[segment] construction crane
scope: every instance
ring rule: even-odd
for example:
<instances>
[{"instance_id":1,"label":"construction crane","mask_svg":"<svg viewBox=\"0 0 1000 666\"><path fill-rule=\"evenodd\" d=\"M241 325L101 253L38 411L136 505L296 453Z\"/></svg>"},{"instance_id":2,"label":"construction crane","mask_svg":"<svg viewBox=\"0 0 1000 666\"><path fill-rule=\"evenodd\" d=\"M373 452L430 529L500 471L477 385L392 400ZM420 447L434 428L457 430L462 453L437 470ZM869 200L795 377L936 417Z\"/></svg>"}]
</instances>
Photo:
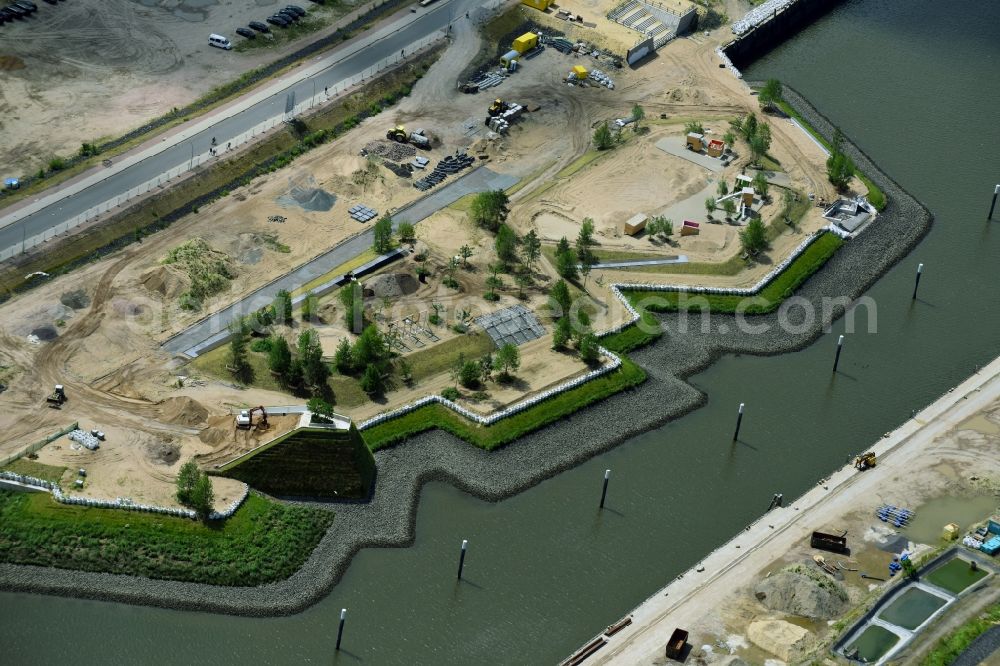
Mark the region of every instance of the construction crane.
<instances>
[{"instance_id":1,"label":"construction crane","mask_svg":"<svg viewBox=\"0 0 1000 666\"><path fill-rule=\"evenodd\" d=\"M855 458L854 465L857 470L862 471L876 466L876 454L873 452L867 452L861 455L860 455Z\"/></svg>"},{"instance_id":2,"label":"construction crane","mask_svg":"<svg viewBox=\"0 0 1000 666\"><path fill-rule=\"evenodd\" d=\"M257 425L257 429L266 429L269 427L266 410L262 405L248 410L241 410L235 419L235 428L241 430L249 430L253 428L253 413L260 411L261 418Z\"/></svg>"},{"instance_id":3,"label":"construction crane","mask_svg":"<svg viewBox=\"0 0 1000 666\"><path fill-rule=\"evenodd\" d=\"M59 384L55 386L53 391L46 399L48 406L52 408L59 409L67 400L63 385Z\"/></svg>"}]
</instances>

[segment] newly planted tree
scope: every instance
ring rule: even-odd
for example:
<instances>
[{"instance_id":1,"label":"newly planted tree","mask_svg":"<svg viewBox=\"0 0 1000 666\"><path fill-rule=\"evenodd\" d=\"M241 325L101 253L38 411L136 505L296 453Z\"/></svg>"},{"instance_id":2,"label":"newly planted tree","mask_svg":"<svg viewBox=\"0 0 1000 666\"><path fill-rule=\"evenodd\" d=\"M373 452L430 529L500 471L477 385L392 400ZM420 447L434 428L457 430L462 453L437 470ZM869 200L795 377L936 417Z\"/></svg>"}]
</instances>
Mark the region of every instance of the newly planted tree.
<instances>
[{"instance_id":1,"label":"newly planted tree","mask_svg":"<svg viewBox=\"0 0 1000 666\"><path fill-rule=\"evenodd\" d=\"M740 240L742 248L748 255L753 256L767 247L768 242L765 228L763 222L758 218L753 218L740 233Z\"/></svg>"},{"instance_id":2,"label":"newly planted tree","mask_svg":"<svg viewBox=\"0 0 1000 666\"><path fill-rule=\"evenodd\" d=\"M520 363L520 355L518 347L511 343L506 343L497 351L494 357L493 362L494 367L500 370L500 380L505 381L510 379L512 371L516 371L519 367Z\"/></svg>"},{"instance_id":3,"label":"newly planted tree","mask_svg":"<svg viewBox=\"0 0 1000 666\"><path fill-rule=\"evenodd\" d=\"M606 150L610 148L614 145L614 138L608 123L605 121L596 128L593 134L593 143L598 150Z\"/></svg>"},{"instance_id":4,"label":"newly planted tree","mask_svg":"<svg viewBox=\"0 0 1000 666\"><path fill-rule=\"evenodd\" d=\"M384 215L375 223L373 231L373 250L378 254L383 254L388 252L393 248L392 235L392 221L390 216Z\"/></svg>"}]
</instances>

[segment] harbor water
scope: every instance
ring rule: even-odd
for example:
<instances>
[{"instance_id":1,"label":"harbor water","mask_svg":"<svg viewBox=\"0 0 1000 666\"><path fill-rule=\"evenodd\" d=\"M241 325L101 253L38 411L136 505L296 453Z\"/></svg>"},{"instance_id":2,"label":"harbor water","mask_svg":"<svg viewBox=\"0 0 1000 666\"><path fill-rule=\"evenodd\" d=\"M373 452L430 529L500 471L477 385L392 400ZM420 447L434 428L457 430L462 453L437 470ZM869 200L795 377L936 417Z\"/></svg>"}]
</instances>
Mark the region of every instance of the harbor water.
<instances>
[{"instance_id":1,"label":"harbor water","mask_svg":"<svg viewBox=\"0 0 1000 666\"><path fill-rule=\"evenodd\" d=\"M412 548L362 550L332 594L307 611L291 617L252 619L23 594L0 594L0 635L5 663L324 664L543 664L557 662L760 515L777 491L789 502L845 461L1000 353L1000 219L990 225L985 219L994 185L1000 177L1000 86L996 85L1000 56L1000 2L968 5L959 21L951 4L927 0L848 0L749 68L747 79L779 78L796 88L937 216L930 235L868 293L877 302L877 333L849 332L837 377L829 373L842 321L807 350L778 357L728 356L690 380L710 397L707 406L506 501L483 503L445 484L433 483L422 490ZM748 403L739 444L730 441L738 403ZM605 512L597 511L603 471L613 469ZM461 540L470 540L462 582L454 580ZM342 651L334 652L340 608L348 608ZM910 299L917 262L925 263L919 301Z\"/></svg>"}]
</instances>

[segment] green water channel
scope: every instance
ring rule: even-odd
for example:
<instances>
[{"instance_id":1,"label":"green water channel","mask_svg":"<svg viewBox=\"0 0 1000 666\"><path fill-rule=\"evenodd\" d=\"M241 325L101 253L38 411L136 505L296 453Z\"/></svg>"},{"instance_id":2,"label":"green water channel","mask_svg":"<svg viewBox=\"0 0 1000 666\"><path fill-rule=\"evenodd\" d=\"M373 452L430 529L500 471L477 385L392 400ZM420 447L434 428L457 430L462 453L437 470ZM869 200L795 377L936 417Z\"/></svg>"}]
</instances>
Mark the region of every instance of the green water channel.
<instances>
[{"instance_id":1,"label":"green water channel","mask_svg":"<svg viewBox=\"0 0 1000 666\"><path fill-rule=\"evenodd\" d=\"M857 332L848 334L839 374L831 378L830 367L842 322L808 349L779 357L728 356L690 381L710 396L707 406L502 503L482 503L445 484L431 484L422 490L412 548L362 550L334 592L313 608L291 618L249 619L20 594L0 594L0 640L7 663L328 664L544 664L557 662L763 513L774 491L795 498L840 465L999 353L1000 296L994 287L1000 268L1000 223L986 224L985 217L994 183L1000 180L1000 123L991 122L1000 107L1000 86L992 85L1000 59L1000 2L963 7L967 20L956 21L948 2L859 0L846 2L746 72L748 78L781 77L807 96L906 188L918 195L937 216L936 226L915 252L869 291L879 307L877 334L868 334L861 316ZM470 539L464 584L456 585L454 572L460 540ZM342 652L334 656L337 616L342 607L350 609ZM606 512L595 511L605 468L614 469ZM748 402L739 445L730 443L736 404ZM920 301L910 301L916 263L925 262Z\"/></svg>"},{"instance_id":2,"label":"green water channel","mask_svg":"<svg viewBox=\"0 0 1000 666\"><path fill-rule=\"evenodd\" d=\"M935 612L947 603L946 599L916 587L910 587L901 594L887 607L879 613L879 618L890 623L913 631Z\"/></svg>"},{"instance_id":3,"label":"green water channel","mask_svg":"<svg viewBox=\"0 0 1000 666\"><path fill-rule=\"evenodd\" d=\"M957 595L967 588L986 577L989 573L980 567L972 569L969 561L956 557L937 568L924 577L927 582Z\"/></svg>"},{"instance_id":4,"label":"green water channel","mask_svg":"<svg viewBox=\"0 0 1000 666\"><path fill-rule=\"evenodd\" d=\"M870 663L876 662L899 642L899 636L884 628L876 625L869 625L853 643L846 647L845 653L850 654L857 649L857 658Z\"/></svg>"}]
</instances>

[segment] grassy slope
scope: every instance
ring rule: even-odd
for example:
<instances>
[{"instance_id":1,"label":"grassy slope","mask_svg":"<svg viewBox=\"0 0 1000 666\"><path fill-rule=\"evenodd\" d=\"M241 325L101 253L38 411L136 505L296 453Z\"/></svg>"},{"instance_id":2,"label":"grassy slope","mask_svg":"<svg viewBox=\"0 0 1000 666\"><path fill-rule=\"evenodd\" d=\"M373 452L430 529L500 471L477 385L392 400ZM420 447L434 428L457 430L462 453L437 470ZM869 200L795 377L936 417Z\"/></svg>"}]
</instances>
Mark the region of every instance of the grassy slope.
<instances>
[{"instance_id":1,"label":"grassy slope","mask_svg":"<svg viewBox=\"0 0 1000 666\"><path fill-rule=\"evenodd\" d=\"M762 314L773 311L807 279L824 265L843 243L842 239L831 233L825 233L818 238L789 266L756 295L751 303L746 302L752 297L718 294L689 294L685 292L647 291L638 290L629 293L633 302L642 303L648 310L656 312L670 312L679 310L681 297L691 300L683 306L688 310L697 312L706 309L719 313L732 313L742 306L742 311L747 314Z\"/></svg>"},{"instance_id":2,"label":"grassy slope","mask_svg":"<svg viewBox=\"0 0 1000 666\"><path fill-rule=\"evenodd\" d=\"M322 430L296 430L255 451L253 455L218 470L218 474L240 480L261 491L277 496L345 498L359 499L368 496L375 469L374 459L353 425L349 432Z\"/></svg>"},{"instance_id":3,"label":"grassy slope","mask_svg":"<svg viewBox=\"0 0 1000 666\"><path fill-rule=\"evenodd\" d=\"M954 662L958 657L973 641L992 627L1000 623L1000 603L989 608L982 614L963 625L940 641L930 653L921 661L922 666L946 666Z\"/></svg>"},{"instance_id":4,"label":"grassy slope","mask_svg":"<svg viewBox=\"0 0 1000 666\"><path fill-rule=\"evenodd\" d=\"M278 504L252 494L232 518L220 523L205 523L179 518L116 510L59 505L46 493L15 493L0 490L0 562L26 564L232 586L254 586L287 578L302 566L333 520L333 515L326 511Z\"/></svg>"},{"instance_id":5,"label":"grassy slope","mask_svg":"<svg viewBox=\"0 0 1000 666\"><path fill-rule=\"evenodd\" d=\"M476 425L447 408L437 404L425 406L406 415L363 431L363 435L371 450L377 450L433 428L438 427L474 445L487 450L493 450L541 427L575 412L590 404L627 388L640 384L646 378L645 371L624 357L622 368L544 401L537 405L488 427Z\"/></svg>"},{"instance_id":6,"label":"grassy slope","mask_svg":"<svg viewBox=\"0 0 1000 666\"><path fill-rule=\"evenodd\" d=\"M54 482L59 482L67 469L66 467L54 466L41 463L22 457L5 466L3 470Z\"/></svg>"}]
</instances>

